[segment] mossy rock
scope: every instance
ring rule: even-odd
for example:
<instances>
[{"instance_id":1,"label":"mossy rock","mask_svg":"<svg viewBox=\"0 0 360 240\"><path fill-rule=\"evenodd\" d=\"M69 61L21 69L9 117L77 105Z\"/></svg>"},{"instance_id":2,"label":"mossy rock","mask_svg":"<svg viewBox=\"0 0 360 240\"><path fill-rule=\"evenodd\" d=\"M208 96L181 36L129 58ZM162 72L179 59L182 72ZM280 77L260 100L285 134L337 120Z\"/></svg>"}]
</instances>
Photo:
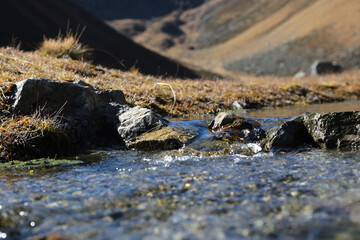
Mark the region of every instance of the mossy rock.
<instances>
[{"instance_id":1,"label":"mossy rock","mask_svg":"<svg viewBox=\"0 0 360 240\"><path fill-rule=\"evenodd\" d=\"M44 158L40 159L37 159L25 161L20 161L16 160L2 163L0 163L0 168L9 168L16 169L33 168L51 167L58 166L68 166L75 165L84 164L84 162L79 160L59 159L53 159Z\"/></svg>"},{"instance_id":2,"label":"mossy rock","mask_svg":"<svg viewBox=\"0 0 360 240\"><path fill-rule=\"evenodd\" d=\"M168 150L177 149L183 147L187 143L194 139L198 135L197 131L191 128L171 127L167 127L151 132L142 134L141 136L127 143L127 147L136 149L141 150Z\"/></svg>"}]
</instances>

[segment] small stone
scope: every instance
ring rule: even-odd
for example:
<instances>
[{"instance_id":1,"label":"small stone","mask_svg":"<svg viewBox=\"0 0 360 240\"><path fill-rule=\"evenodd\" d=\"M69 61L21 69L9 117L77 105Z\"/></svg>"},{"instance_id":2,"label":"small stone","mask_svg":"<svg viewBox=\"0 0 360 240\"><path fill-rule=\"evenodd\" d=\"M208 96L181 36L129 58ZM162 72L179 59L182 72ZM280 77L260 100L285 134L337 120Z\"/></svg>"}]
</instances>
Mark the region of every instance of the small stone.
<instances>
[{"instance_id":1,"label":"small stone","mask_svg":"<svg viewBox=\"0 0 360 240\"><path fill-rule=\"evenodd\" d=\"M300 71L298 72L295 74L294 74L293 78L297 79L302 78L306 76L306 73L304 71Z\"/></svg>"},{"instance_id":2,"label":"small stone","mask_svg":"<svg viewBox=\"0 0 360 240\"><path fill-rule=\"evenodd\" d=\"M247 119L244 118L232 113L223 112L219 114L218 114L213 121L209 124L209 128L214 131L218 131L224 129L230 128L240 130L249 129L247 130L252 130L260 125L257 122Z\"/></svg>"}]
</instances>

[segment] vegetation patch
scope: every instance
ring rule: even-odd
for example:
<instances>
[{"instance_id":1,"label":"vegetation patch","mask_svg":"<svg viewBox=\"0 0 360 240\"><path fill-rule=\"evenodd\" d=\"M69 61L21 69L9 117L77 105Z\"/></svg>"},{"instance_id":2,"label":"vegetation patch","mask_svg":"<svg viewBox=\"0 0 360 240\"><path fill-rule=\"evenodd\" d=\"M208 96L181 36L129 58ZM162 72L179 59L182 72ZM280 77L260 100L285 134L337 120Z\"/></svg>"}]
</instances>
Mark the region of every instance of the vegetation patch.
<instances>
[{"instance_id":1,"label":"vegetation patch","mask_svg":"<svg viewBox=\"0 0 360 240\"><path fill-rule=\"evenodd\" d=\"M14 116L5 120L0 123L0 160L11 160L14 158L26 158L36 154L37 149L35 148L40 145L49 145L48 151L50 152L54 147L54 144L61 144L60 138L65 138L62 128L59 123L55 118L47 117L41 117L38 112L30 116Z\"/></svg>"},{"instance_id":2,"label":"vegetation patch","mask_svg":"<svg viewBox=\"0 0 360 240\"><path fill-rule=\"evenodd\" d=\"M234 110L233 102L237 101L245 109L251 108L274 107L297 104L306 104L328 102L360 97L360 71L356 70L345 72L341 74L318 77L307 77L296 79L289 77L259 77L248 75L230 79L218 79L214 80L200 79L178 79L143 75L136 71L125 72L117 69L110 69L94 65L90 62L61 57L67 55L71 56L73 54L65 51L59 54L44 54L45 44L39 50L32 52L24 52L12 47L0 48L0 160L6 160L31 158L37 155L37 146L43 144L48 147L50 154L56 155L56 151L66 151L66 138L60 126L55 118L35 113L30 116L16 116L11 113L10 97L14 90L15 83L31 77L38 77L62 81L70 81L81 80L93 86L97 89L119 89L124 92L127 102L132 106L140 106L149 108L162 115L177 117L186 117L194 115L213 114L223 111ZM73 39L70 49L80 50L81 54L86 52L79 46L75 46L78 41L75 36L69 37ZM72 41L59 38L51 41L61 43L71 42ZM82 57L71 57L75 59L82 59Z\"/></svg>"},{"instance_id":3,"label":"vegetation patch","mask_svg":"<svg viewBox=\"0 0 360 240\"><path fill-rule=\"evenodd\" d=\"M59 58L65 57L70 58L76 60L82 60L89 55L90 49L86 46L79 42L79 37L80 39L81 34L73 34L69 30L65 36L62 36L60 33L56 39L51 39L45 38L43 42L41 43L39 51L43 52L47 55Z\"/></svg>"},{"instance_id":4,"label":"vegetation patch","mask_svg":"<svg viewBox=\"0 0 360 240\"><path fill-rule=\"evenodd\" d=\"M22 169L37 168L44 167L65 166L84 164L84 162L79 160L58 159L43 158L41 159L37 159L25 161L19 161L17 160L5 162L0 162L0 170L1 168Z\"/></svg>"}]
</instances>

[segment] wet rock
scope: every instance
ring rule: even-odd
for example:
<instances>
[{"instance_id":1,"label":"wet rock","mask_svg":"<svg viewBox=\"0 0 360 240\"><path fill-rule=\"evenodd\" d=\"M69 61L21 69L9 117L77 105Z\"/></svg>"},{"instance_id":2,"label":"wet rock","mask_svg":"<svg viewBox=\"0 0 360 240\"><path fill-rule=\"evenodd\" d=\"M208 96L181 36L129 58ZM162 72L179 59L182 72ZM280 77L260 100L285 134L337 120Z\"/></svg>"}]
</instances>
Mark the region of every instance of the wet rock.
<instances>
[{"instance_id":1,"label":"wet rock","mask_svg":"<svg viewBox=\"0 0 360 240\"><path fill-rule=\"evenodd\" d=\"M242 130L226 129L225 130L216 132L214 136L214 139L219 140L233 142L245 142L245 139L247 139L251 132L247 129Z\"/></svg>"},{"instance_id":2,"label":"wet rock","mask_svg":"<svg viewBox=\"0 0 360 240\"><path fill-rule=\"evenodd\" d=\"M360 111L355 111L353 112L349 112L317 113L305 115L303 119L304 125L314 140L316 144L323 148L334 149L360 149Z\"/></svg>"},{"instance_id":3,"label":"wet rock","mask_svg":"<svg viewBox=\"0 0 360 240\"><path fill-rule=\"evenodd\" d=\"M198 134L196 130L192 128L180 127L171 127L169 126L164 128L148 133L143 134L134 141L130 142L127 144L129 148L134 148L140 150L168 150L177 149L183 147L187 143L194 139Z\"/></svg>"},{"instance_id":4,"label":"wet rock","mask_svg":"<svg viewBox=\"0 0 360 240\"><path fill-rule=\"evenodd\" d=\"M63 82L39 78L30 78L16 84L16 89L12 97L13 99L12 110L14 114L27 115L32 114L37 111L40 111L42 115L47 115L57 117L64 126L64 129L68 136L69 143L76 148L84 148L95 145L104 145L121 142L116 132L118 120L116 115L120 109L127 107L123 92L119 90L113 90L97 91L90 85L82 81L72 82Z\"/></svg>"},{"instance_id":5,"label":"wet rock","mask_svg":"<svg viewBox=\"0 0 360 240\"><path fill-rule=\"evenodd\" d=\"M242 143L257 142L261 140L261 139L265 137L264 130L260 129L260 125L258 122L248 119L246 119L235 114L223 112L217 115L215 119L209 124L209 128L213 131L216 131L213 140L225 141L228 142L238 142Z\"/></svg>"},{"instance_id":6,"label":"wet rock","mask_svg":"<svg viewBox=\"0 0 360 240\"><path fill-rule=\"evenodd\" d=\"M119 119L120 123L117 130L122 139L126 141L132 138L139 136L144 133L148 132L152 132L160 129L166 126L170 123L168 121L152 111L148 109L139 107L135 107L119 115L118 119Z\"/></svg>"},{"instance_id":7,"label":"wet rock","mask_svg":"<svg viewBox=\"0 0 360 240\"><path fill-rule=\"evenodd\" d=\"M325 74L340 73L344 70L343 69L341 65L334 61L320 61L318 60L314 62L311 67L311 74L312 76L316 76Z\"/></svg>"},{"instance_id":8,"label":"wet rock","mask_svg":"<svg viewBox=\"0 0 360 240\"><path fill-rule=\"evenodd\" d=\"M214 139L219 140L231 142L239 142L243 143L252 142L257 142L261 140L265 137L265 133L263 129L256 128L251 131L247 129L242 130L232 129L224 129L226 130L216 132L214 136Z\"/></svg>"},{"instance_id":9,"label":"wet rock","mask_svg":"<svg viewBox=\"0 0 360 240\"><path fill-rule=\"evenodd\" d=\"M220 131L218 130L233 128L231 129L243 130L245 129L252 130L257 127L259 127L259 125L257 122L247 119L244 118L232 113L222 112L223 113L218 114L213 121L209 124L209 128L214 131Z\"/></svg>"},{"instance_id":10,"label":"wet rock","mask_svg":"<svg viewBox=\"0 0 360 240\"><path fill-rule=\"evenodd\" d=\"M297 117L297 118L287 121L279 126L272 129L267 133L267 136L262 143L262 146L266 152L267 151L277 149L284 149L295 148L304 145L313 145L314 143L312 138L308 132L302 121L302 117Z\"/></svg>"}]
</instances>

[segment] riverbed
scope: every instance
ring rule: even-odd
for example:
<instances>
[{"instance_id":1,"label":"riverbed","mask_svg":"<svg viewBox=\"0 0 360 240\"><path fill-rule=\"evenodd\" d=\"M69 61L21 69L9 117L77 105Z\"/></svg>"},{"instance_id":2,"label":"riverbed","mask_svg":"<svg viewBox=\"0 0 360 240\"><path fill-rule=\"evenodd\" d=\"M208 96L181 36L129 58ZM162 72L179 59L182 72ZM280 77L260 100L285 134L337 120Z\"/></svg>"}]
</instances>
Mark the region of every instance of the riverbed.
<instances>
[{"instance_id":1,"label":"riverbed","mask_svg":"<svg viewBox=\"0 0 360 240\"><path fill-rule=\"evenodd\" d=\"M251 156L232 151L226 155L214 155L210 156L188 153L183 150L164 152L142 152L107 149L76 157L84 163L77 165L40 168L25 167L21 169L6 168L0 169L0 239L42 239L47 236L65 239L277 239L360 239L360 152L345 152L303 148L290 152L259 152ZM272 118L298 115L307 112L360 110L359 102L350 102L324 105L298 106L279 109L266 109L242 113L250 117ZM206 134L205 120L193 120L188 122L201 130L202 134Z\"/></svg>"}]
</instances>

